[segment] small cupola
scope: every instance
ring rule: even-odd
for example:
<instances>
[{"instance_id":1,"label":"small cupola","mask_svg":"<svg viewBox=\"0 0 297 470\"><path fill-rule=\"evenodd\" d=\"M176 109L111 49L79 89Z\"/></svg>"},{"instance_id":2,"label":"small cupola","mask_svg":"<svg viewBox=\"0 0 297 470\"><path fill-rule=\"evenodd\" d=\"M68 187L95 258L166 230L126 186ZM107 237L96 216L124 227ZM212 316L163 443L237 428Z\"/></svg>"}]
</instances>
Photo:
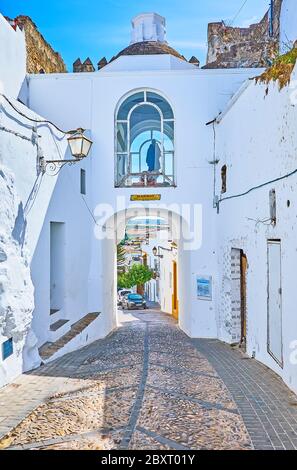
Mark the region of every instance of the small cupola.
<instances>
[{"instance_id":1,"label":"small cupola","mask_svg":"<svg viewBox=\"0 0 297 470\"><path fill-rule=\"evenodd\" d=\"M132 25L131 44L133 44L148 41L153 41L161 43L166 43L166 22L165 18L155 13L142 13L133 18Z\"/></svg>"}]
</instances>

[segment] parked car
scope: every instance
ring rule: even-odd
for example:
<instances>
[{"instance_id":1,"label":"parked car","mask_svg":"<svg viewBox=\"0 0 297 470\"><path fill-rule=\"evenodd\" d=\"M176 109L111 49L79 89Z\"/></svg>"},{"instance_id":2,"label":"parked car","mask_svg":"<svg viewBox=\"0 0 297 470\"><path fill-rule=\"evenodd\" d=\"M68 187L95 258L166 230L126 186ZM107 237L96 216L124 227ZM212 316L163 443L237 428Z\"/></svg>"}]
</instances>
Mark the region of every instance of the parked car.
<instances>
[{"instance_id":1,"label":"parked car","mask_svg":"<svg viewBox=\"0 0 297 470\"><path fill-rule=\"evenodd\" d=\"M134 292L130 289L122 289L118 291L118 304L119 306L122 305L122 302L125 295L131 294Z\"/></svg>"},{"instance_id":2,"label":"parked car","mask_svg":"<svg viewBox=\"0 0 297 470\"><path fill-rule=\"evenodd\" d=\"M122 302L123 309L131 310L134 309L146 309L147 305L145 300L143 296L138 294L132 293L125 295Z\"/></svg>"}]
</instances>

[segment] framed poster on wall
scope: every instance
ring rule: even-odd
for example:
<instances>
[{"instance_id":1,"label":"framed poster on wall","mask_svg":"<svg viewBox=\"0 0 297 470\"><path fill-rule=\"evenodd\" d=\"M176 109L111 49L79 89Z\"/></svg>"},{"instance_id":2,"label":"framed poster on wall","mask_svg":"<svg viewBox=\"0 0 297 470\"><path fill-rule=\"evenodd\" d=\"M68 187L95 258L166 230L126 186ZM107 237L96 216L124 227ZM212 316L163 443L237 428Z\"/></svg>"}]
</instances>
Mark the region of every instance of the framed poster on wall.
<instances>
[{"instance_id":1,"label":"framed poster on wall","mask_svg":"<svg viewBox=\"0 0 297 470\"><path fill-rule=\"evenodd\" d=\"M212 276L206 276L198 275L196 280L197 292L197 298L200 300L206 300L211 301L212 299Z\"/></svg>"}]
</instances>

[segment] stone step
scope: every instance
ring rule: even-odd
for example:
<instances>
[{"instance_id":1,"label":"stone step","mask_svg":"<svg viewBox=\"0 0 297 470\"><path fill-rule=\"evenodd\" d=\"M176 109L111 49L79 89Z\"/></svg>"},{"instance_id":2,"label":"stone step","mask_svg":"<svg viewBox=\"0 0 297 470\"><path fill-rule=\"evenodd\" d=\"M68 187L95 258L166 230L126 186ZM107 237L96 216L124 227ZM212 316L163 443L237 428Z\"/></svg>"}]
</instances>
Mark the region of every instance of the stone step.
<instances>
[{"instance_id":1,"label":"stone step","mask_svg":"<svg viewBox=\"0 0 297 470\"><path fill-rule=\"evenodd\" d=\"M50 312L50 324L51 326L57 322L59 320L63 320L63 318L65 318L63 309L51 309Z\"/></svg>"},{"instance_id":2,"label":"stone step","mask_svg":"<svg viewBox=\"0 0 297 470\"><path fill-rule=\"evenodd\" d=\"M56 331L69 322L70 321L65 319L61 319L57 321L50 326L50 331L54 332Z\"/></svg>"},{"instance_id":3,"label":"stone step","mask_svg":"<svg viewBox=\"0 0 297 470\"><path fill-rule=\"evenodd\" d=\"M54 342L56 341L69 331L71 325L68 319L57 319L57 321L56 321L50 325L49 336L49 340L50 342Z\"/></svg>"},{"instance_id":4,"label":"stone step","mask_svg":"<svg viewBox=\"0 0 297 470\"><path fill-rule=\"evenodd\" d=\"M72 325L69 331L57 340L52 342L48 342L41 346L39 350L40 357L44 360L48 360L51 357L58 351L61 349L86 328L95 320L96 320L100 313L90 313L88 314L77 322Z\"/></svg>"},{"instance_id":5,"label":"stone step","mask_svg":"<svg viewBox=\"0 0 297 470\"><path fill-rule=\"evenodd\" d=\"M50 309L50 315L54 315L55 313L59 312L59 309Z\"/></svg>"}]
</instances>

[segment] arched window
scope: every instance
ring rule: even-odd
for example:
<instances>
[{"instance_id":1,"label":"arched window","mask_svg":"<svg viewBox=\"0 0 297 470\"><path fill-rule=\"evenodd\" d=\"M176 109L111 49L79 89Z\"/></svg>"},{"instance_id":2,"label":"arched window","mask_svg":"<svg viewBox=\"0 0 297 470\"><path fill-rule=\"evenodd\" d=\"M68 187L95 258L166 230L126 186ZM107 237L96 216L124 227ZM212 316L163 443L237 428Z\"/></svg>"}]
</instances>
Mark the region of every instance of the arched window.
<instances>
[{"instance_id":1,"label":"arched window","mask_svg":"<svg viewBox=\"0 0 297 470\"><path fill-rule=\"evenodd\" d=\"M116 179L115 183L116 187L151 186L175 186L174 169L174 117L172 109L168 102L158 94L148 91L140 91L128 97L119 107L116 118Z\"/></svg>"}]
</instances>

